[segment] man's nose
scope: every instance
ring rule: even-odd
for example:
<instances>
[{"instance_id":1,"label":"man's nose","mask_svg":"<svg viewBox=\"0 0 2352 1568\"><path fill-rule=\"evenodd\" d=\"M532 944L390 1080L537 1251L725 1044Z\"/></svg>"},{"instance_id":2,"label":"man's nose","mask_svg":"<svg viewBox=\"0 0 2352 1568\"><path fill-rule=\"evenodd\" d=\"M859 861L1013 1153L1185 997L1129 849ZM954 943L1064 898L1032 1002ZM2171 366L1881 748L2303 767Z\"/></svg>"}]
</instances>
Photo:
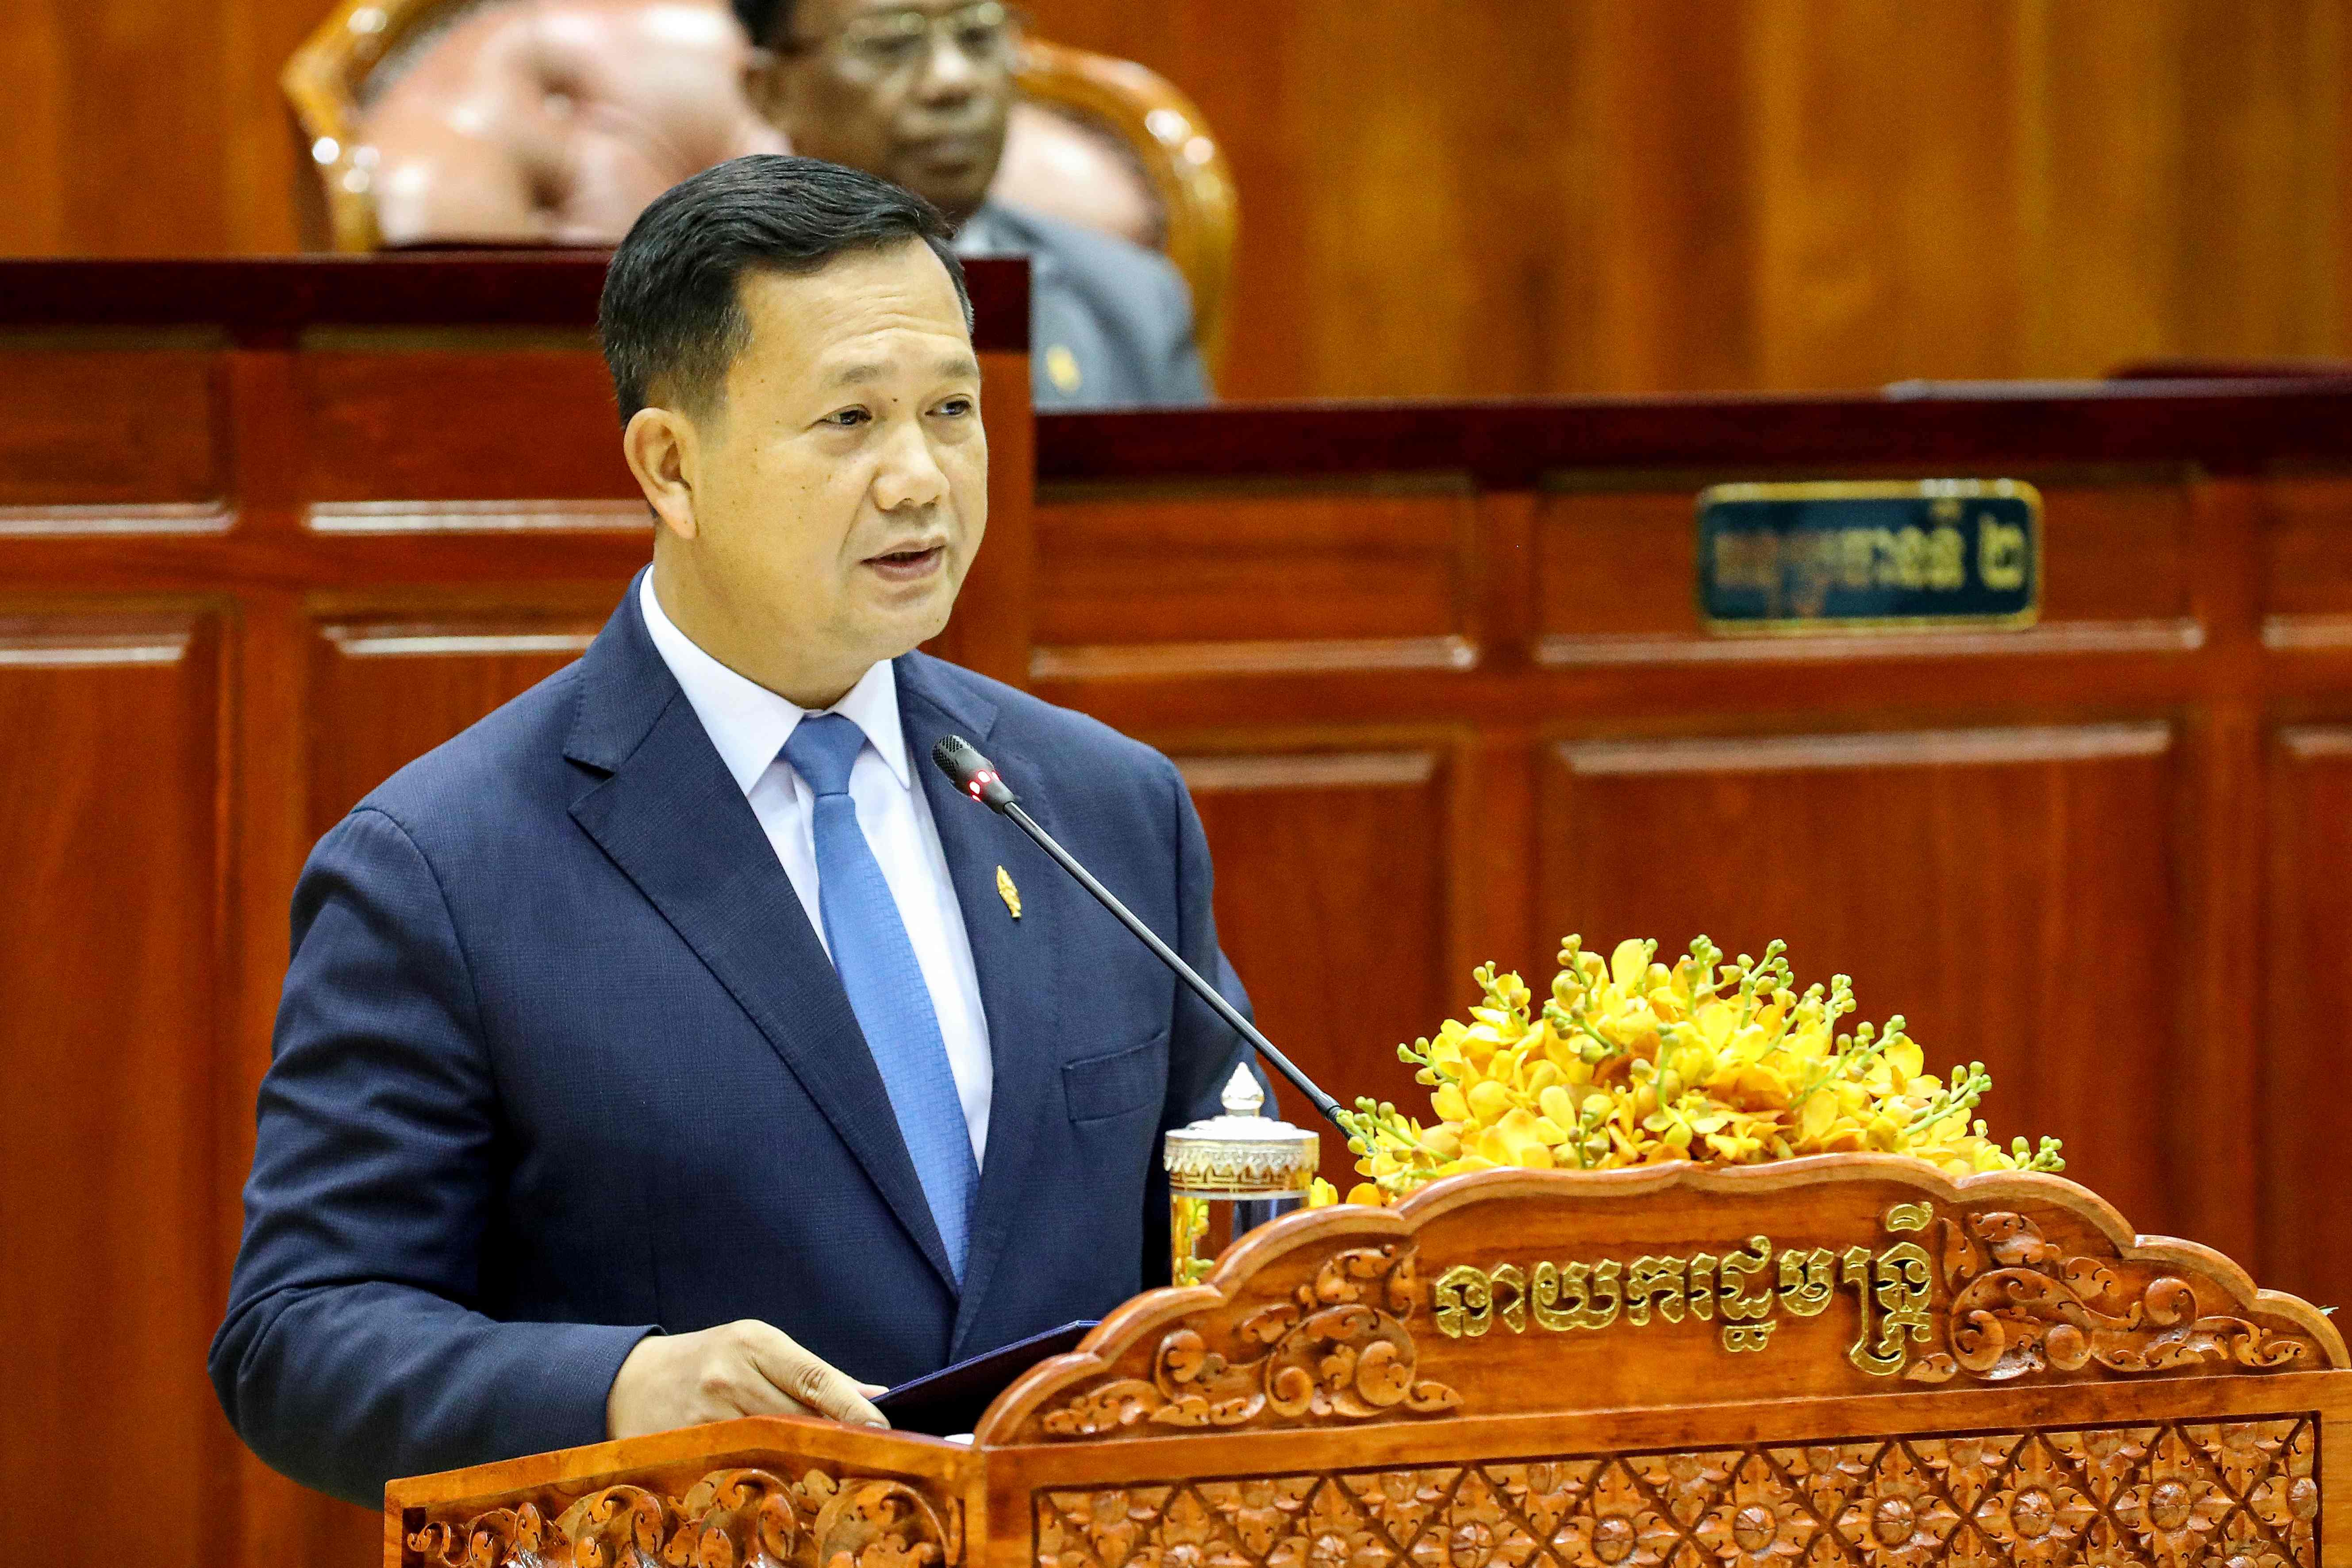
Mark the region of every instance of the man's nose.
<instances>
[{"instance_id":1,"label":"man's nose","mask_svg":"<svg viewBox=\"0 0 2352 1568\"><path fill-rule=\"evenodd\" d=\"M979 88L982 69L952 34L935 33L926 55L917 86L918 96L927 102L956 102L971 97Z\"/></svg>"},{"instance_id":2,"label":"man's nose","mask_svg":"<svg viewBox=\"0 0 2352 1568\"><path fill-rule=\"evenodd\" d=\"M909 421L897 427L884 445L871 489L877 508L886 512L909 509L920 509L940 504L948 499L950 486L919 421Z\"/></svg>"}]
</instances>

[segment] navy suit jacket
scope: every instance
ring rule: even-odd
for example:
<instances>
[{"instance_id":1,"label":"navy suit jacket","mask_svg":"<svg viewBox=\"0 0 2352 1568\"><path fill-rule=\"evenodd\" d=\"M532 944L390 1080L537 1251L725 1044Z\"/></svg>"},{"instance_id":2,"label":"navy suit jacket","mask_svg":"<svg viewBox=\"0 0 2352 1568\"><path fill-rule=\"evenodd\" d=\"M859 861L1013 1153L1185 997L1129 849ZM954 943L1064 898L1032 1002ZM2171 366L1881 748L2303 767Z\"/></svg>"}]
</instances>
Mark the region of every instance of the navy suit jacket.
<instances>
[{"instance_id":1,"label":"navy suit jacket","mask_svg":"<svg viewBox=\"0 0 2352 1568\"><path fill-rule=\"evenodd\" d=\"M1242 1048L1233 1033L1007 822L955 792L928 762L939 736L960 731L985 750L1035 816L1237 1004L1244 998L1215 943L1207 847L1181 777L1167 759L1097 723L920 654L895 661L902 719L966 922L993 1052L993 1103L963 1288L959 1291L885 1092L838 978L771 845L646 631L634 587L585 657L393 777L320 840L295 891L291 963L260 1102L246 1232L209 1368L230 1421L263 1459L304 1483L375 1507L386 1479L603 1439L610 1380L642 1335L761 1318L856 1378L888 1385L1065 1321L1098 1315L1168 1271L1161 1130L1212 1113ZM996 888L1000 865L1018 881L1024 908L1016 922Z\"/></svg>"}]
</instances>

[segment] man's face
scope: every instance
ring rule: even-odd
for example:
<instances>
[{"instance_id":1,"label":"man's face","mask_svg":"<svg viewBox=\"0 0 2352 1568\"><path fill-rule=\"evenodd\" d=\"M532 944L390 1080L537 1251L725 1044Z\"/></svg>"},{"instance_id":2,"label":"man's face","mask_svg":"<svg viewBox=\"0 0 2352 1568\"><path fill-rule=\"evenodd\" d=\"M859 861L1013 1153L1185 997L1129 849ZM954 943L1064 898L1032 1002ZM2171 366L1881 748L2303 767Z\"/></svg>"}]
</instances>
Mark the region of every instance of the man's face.
<instances>
[{"instance_id":1,"label":"man's face","mask_svg":"<svg viewBox=\"0 0 2352 1568\"><path fill-rule=\"evenodd\" d=\"M753 68L749 84L753 101L790 139L793 152L867 172L924 195L958 225L978 208L999 164L1013 84L1012 23L1004 6L991 0L798 0L785 37L768 40L772 52Z\"/></svg>"},{"instance_id":2,"label":"man's face","mask_svg":"<svg viewBox=\"0 0 2352 1568\"><path fill-rule=\"evenodd\" d=\"M922 241L911 240L883 251L852 253L809 275L747 274L738 287L751 336L725 377L723 403L694 420L679 465L690 494L691 534L666 529L656 584L667 604L675 582L689 634L739 671L810 706L830 700L876 661L899 656L942 630L985 528L987 458L978 369L959 299L944 266Z\"/></svg>"}]
</instances>

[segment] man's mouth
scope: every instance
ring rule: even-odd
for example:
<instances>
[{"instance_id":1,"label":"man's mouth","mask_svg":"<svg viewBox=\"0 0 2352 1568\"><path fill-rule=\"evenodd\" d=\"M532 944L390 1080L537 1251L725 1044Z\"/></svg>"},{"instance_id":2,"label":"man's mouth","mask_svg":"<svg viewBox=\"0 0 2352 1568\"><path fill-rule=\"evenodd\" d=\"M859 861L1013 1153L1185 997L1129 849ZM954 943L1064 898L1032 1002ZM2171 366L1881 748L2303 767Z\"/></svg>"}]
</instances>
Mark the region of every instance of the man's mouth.
<instances>
[{"instance_id":1,"label":"man's mouth","mask_svg":"<svg viewBox=\"0 0 2352 1568\"><path fill-rule=\"evenodd\" d=\"M864 563L889 582L912 582L929 575L939 569L944 556L944 548L940 544L882 553L866 559Z\"/></svg>"},{"instance_id":2,"label":"man's mouth","mask_svg":"<svg viewBox=\"0 0 2352 1568\"><path fill-rule=\"evenodd\" d=\"M909 151L918 165L930 170L961 170L982 161L986 143L979 134L950 133L919 139L911 143Z\"/></svg>"}]
</instances>

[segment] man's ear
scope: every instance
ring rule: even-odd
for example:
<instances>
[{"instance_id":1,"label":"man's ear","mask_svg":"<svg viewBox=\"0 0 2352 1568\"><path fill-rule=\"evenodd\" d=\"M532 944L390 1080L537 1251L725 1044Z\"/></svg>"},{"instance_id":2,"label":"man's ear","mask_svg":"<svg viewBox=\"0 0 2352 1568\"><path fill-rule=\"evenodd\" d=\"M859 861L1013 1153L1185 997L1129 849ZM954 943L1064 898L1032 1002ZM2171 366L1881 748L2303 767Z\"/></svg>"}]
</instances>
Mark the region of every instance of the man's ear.
<instances>
[{"instance_id":1,"label":"man's ear","mask_svg":"<svg viewBox=\"0 0 2352 1568\"><path fill-rule=\"evenodd\" d=\"M698 467L698 434L692 422L675 410L647 405L633 415L623 435L624 457L661 525L684 541L698 537L694 488Z\"/></svg>"}]
</instances>

